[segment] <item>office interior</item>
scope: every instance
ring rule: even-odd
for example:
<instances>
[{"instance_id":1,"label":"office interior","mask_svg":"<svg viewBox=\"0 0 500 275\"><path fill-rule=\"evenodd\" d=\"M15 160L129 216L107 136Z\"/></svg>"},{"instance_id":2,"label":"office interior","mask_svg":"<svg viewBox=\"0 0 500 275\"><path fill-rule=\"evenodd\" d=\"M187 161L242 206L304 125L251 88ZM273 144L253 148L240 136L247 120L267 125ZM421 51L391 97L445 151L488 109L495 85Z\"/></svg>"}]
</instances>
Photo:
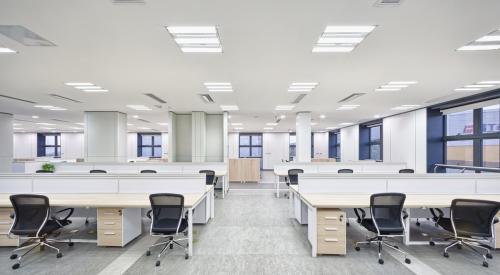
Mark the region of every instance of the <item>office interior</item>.
<instances>
[{"instance_id":1,"label":"office interior","mask_svg":"<svg viewBox=\"0 0 500 275\"><path fill-rule=\"evenodd\" d=\"M0 0L0 258L1 274L500 274L500 15L500 1L491 0L398 0L242 1L82 0L67 1Z\"/></svg>"}]
</instances>

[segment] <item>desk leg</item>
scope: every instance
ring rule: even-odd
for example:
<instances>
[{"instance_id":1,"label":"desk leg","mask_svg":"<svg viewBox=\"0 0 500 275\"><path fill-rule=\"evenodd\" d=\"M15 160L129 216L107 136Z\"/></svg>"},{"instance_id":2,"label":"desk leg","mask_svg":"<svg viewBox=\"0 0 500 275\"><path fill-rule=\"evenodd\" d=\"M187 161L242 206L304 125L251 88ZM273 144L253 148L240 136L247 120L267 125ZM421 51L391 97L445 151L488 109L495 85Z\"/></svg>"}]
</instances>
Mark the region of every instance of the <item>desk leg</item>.
<instances>
[{"instance_id":1,"label":"desk leg","mask_svg":"<svg viewBox=\"0 0 500 275\"><path fill-rule=\"evenodd\" d=\"M192 208L189 208L188 211L188 251L189 257L192 257L193 253L193 213Z\"/></svg>"},{"instance_id":2,"label":"desk leg","mask_svg":"<svg viewBox=\"0 0 500 275\"><path fill-rule=\"evenodd\" d=\"M275 175L275 179L276 191L276 197L279 198L279 175Z\"/></svg>"},{"instance_id":3,"label":"desk leg","mask_svg":"<svg viewBox=\"0 0 500 275\"><path fill-rule=\"evenodd\" d=\"M407 208L406 211L408 215L407 219L405 221L406 233L404 239L404 244L408 246L409 244L410 246L410 241L411 223L411 212L409 208Z\"/></svg>"},{"instance_id":4,"label":"desk leg","mask_svg":"<svg viewBox=\"0 0 500 275\"><path fill-rule=\"evenodd\" d=\"M226 175L222 176L222 198L225 198L225 195L227 191L227 187L226 176L224 176Z\"/></svg>"},{"instance_id":5,"label":"desk leg","mask_svg":"<svg viewBox=\"0 0 500 275\"><path fill-rule=\"evenodd\" d=\"M210 196L210 204L211 214L211 218L212 220L215 216L215 189L213 189Z\"/></svg>"}]
</instances>

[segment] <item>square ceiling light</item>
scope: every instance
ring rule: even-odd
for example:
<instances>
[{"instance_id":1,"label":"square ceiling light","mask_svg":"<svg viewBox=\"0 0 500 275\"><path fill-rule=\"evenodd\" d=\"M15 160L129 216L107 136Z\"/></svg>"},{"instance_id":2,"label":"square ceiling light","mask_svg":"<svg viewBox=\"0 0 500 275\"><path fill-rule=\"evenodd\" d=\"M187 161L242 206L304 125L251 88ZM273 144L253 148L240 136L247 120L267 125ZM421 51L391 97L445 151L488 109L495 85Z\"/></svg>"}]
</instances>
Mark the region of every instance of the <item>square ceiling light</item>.
<instances>
[{"instance_id":1,"label":"square ceiling light","mask_svg":"<svg viewBox=\"0 0 500 275\"><path fill-rule=\"evenodd\" d=\"M500 49L500 29L491 32L486 35L479 38L469 43L468 44L457 49L457 51L475 51L492 50L496 50Z\"/></svg>"},{"instance_id":2,"label":"square ceiling light","mask_svg":"<svg viewBox=\"0 0 500 275\"><path fill-rule=\"evenodd\" d=\"M313 53L344 53L353 51L377 26L327 26L315 45L312 50Z\"/></svg>"},{"instance_id":3,"label":"square ceiling light","mask_svg":"<svg viewBox=\"0 0 500 275\"><path fill-rule=\"evenodd\" d=\"M204 84L209 93L232 93L233 91L232 84L229 82L205 82Z\"/></svg>"},{"instance_id":4,"label":"square ceiling light","mask_svg":"<svg viewBox=\"0 0 500 275\"><path fill-rule=\"evenodd\" d=\"M288 92L293 93L308 93L312 91L318 84L317 82L293 82L295 83L291 83L288 89Z\"/></svg>"},{"instance_id":5,"label":"square ceiling light","mask_svg":"<svg viewBox=\"0 0 500 275\"><path fill-rule=\"evenodd\" d=\"M187 53L222 53L222 47L219 36L217 28L214 26L167 26L165 27L180 48L182 52Z\"/></svg>"}]
</instances>

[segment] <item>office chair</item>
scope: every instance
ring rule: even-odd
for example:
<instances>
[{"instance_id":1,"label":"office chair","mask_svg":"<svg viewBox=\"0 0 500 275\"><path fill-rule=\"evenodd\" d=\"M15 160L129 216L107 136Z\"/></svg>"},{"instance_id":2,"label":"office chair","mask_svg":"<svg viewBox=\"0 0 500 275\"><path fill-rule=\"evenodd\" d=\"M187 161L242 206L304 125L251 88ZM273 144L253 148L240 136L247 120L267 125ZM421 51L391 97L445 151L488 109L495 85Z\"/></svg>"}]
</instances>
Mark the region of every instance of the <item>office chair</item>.
<instances>
[{"instance_id":1,"label":"office chair","mask_svg":"<svg viewBox=\"0 0 500 275\"><path fill-rule=\"evenodd\" d=\"M304 173L304 170L302 169L289 169L287 173L286 181L286 185L288 186L293 185L297 185L298 183L298 174ZM289 194L285 193L285 197L288 197L288 195Z\"/></svg>"},{"instance_id":2,"label":"office chair","mask_svg":"<svg viewBox=\"0 0 500 275\"><path fill-rule=\"evenodd\" d=\"M211 170L200 170L199 173L204 173L206 176L206 185L213 185L215 191L215 187L218 181L218 177L215 176L215 171ZM214 191L215 197L217 197L217 195Z\"/></svg>"},{"instance_id":3,"label":"office chair","mask_svg":"<svg viewBox=\"0 0 500 275\"><path fill-rule=\"evenodd\" d=\"M488 267L487 259L493 258L490 252L491 247L481 242L494 237L494 224L499 221L495 216L500 209L500 202L482 200L460 199L453 199L450 210L450 218L440 218L437 223L440 227L453 234L443 240L453 242L444 249L443 256L449 258L448 249L457 246L457 248L467 247L483 257L483 266ZM484 249L487 254L482 254L475 248ZM431 246L436 245L432 239L430 243Z\"/></svg>"},{"instance_id":4,"label":"office chair","mask_svg":"<svg viewBox=\"0 0 500 275\"><path fill-rule=\"evenodd\" d=\"M412 169L400 169L399 172L399 174L413 174L414 172L414 170Z\"/></svg>"},{"instance_id":5,"label":"office chair","mask_svg":"<svg viewBox=\"0 0 500 275\"><path fill-rule=\"evenodd\" d=\"M92 174L97 173L105 173L103 174L107 173L107 171L98 169L94 169L92 170L91 170L88 172Z\"/></svg>"},{"instance_id":6,"label":"office chair","mask_svg":"<svg viewBox=\"0 0 500 275\"><path fill-rule=\"evenodd\" d=\"M54 173L54 171L46 170L36 170L35 174L36 173Z\"/></svg>"},{"instance_id":7,"label":"office chair","mask_svg":"<svg viewBox=\"0 0 500 275\"><path fill-rule=\"evenodd\" d=\"M48 238L49 235L53 235L56 231L72 223L69 217L73 214L74 208L68 208L57 211L54 216L51 214L49 200L46 196L31 194L10 195L10 200L14 209L14 220L8 234L12 234L20 237L27 238L27 241L20 247L12 251L11 260L17 259L17 263L12 266L12 269L19 269L21 261L29 252L40 246L41 248L46 247L53 249L57 252L56 257L61 258L62 254L58 248L49 244L58 242L57 240ZM57 214L69 211L64 218L57 217ZM20 256L15 253L26 249L29 249ZM72 247L74 243L69 239L68 245Z\"/></svg>"},{"instance_id":8,"label":"office chair","mask_svg":"<svg viewBox=\"0 0 500 275\"><path fill-rule=\"evenodd\" d=\"M188 222L186 212L184 208L184 196L179 194L161 193L149 195L151 207L152 209L147 212L147 217L151 219L150 235L164 238L168 238L165 241L151 245L146 252L146 256L151 256L151 248L164 245L163 249L161 251L157 256L156 266L160 266L160 257L166 252L167 248L173 249L174 244L185 249L185 259L189 259L188 248L188 244L182 245L178 242L181 241L188 240L187 236ZM175 238L178 234L183 234L183 236Z\"/></svg>"},{"instance_id":9,"label":"office chair","mask_svg":"<svg viewBox=\"0 0 500 275\"><path fill-rule=\"evenodd\" d=\"M155 170L141 170L140 173L143 174L155 174L158 172Z\"/></svg>"},{"instance_id":10,"label":"office chair","mask_svg":"<svg viewBox=\"0 0 500 275\"><path fill-rule=\"evenodd\" d=\"M338 174L342 174L347 173L345 174L350 174L354 173L353 169L340 169L336 172L340 173Z\"/></svg>"},{"instance_id":11,"label":"office chair","mask_svg":"<svg viewBox=\"0 0 500 275\"><path fill-rule=\"evenodd\" d=\"M360 251L359 244L365 244L378 243L378 260L379 264L384 264L381 253L382 251L382 246L386 246L403 254L405 258L405 263L409 264L412 262L408 257L406 252L400 250L398 246L391 244L385 240L386 238L401 237L405 237L405 228L403 220L407 218L407 214L403 210L403 206L407 195L400 193L381 193L371 195L370 200L370 208L371 218L365 218L365 211L361 208L362 215L360 218L358 209L354 209L360 223L360 224L368 230L376 234L376 237L368 238L366 241L356 242L355 247L355 251Z\"/></svg>"}]
</instances>

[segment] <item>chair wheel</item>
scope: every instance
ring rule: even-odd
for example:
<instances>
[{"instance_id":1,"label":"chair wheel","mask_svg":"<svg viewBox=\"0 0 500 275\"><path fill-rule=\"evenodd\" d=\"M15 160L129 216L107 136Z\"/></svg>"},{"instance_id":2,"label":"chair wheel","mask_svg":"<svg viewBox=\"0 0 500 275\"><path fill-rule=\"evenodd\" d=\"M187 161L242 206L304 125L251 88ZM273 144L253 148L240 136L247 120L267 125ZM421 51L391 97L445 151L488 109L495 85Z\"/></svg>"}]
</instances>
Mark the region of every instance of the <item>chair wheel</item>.
<instances>
[{"instance_id":1,"label":"chair wheel","mask_svg":"<svg viewBox=\"0 0 500 275\"><path fill-rule=\"evenodd\" d=\"M445 253L444 251L443 256L447 258L449 257L449 254L446 252Z\"/></svg>"},{"instance_id":2,"label":"chair wheel","mask_svg":"<svg viewBox=\"0 0 500 275\"><path fill-rule=\"evenodd\" d=\"M173 249L173 244L170 244L170 247L168 248Z\"/></svg>"},{"instance_id":3,"label":"chair wheel","mask_svg":"<svg viewBox=\"0 0 500 275\"><path fill-rule=\"evenodd\" d=\"M60 252L58 253L57 253L56 257L59 258L60 258L64 255Z\"/></svg>"},{"instance_id":4,"label":"chair wheel","mask_svg":"<svg viewBox=\"0 0 500 275\"><path fill-rule=\"evenodd\" d=\"M71 247L74 246L74 242L69 242L68 245L69 246Z\"/></svg>"},{"instance_id":5,"label":"chair wheel","mask_svg":"<svg viewBox=\"0 0 500 275\"><path fill-rule=\"evenodd\" d=\"M150 256L151 255L151 251L148 250L146 253L146 256Z\"/></svg>"},{"instance_id":6,"label":"chair wheel","mask_svg":"<svg viewBox=\"0 0 500 275\"><path fill-rule=\"evenodd\" d=\"M348 222L346 222L346 226L350 226L350 223Z\"/></svg>"},{"instance_id":7,"label":"chair wheel","mask_svg":"<svg viewBox=\"0 0 500 275\"><path fill-rule=\"evenodd\" d=\"M87 219L85 222L86 225L90 223L89 222Z\"/></svg>"},{"instance_id":8,"label":"chair wheel","mask_svg":"<svg viewBox=\"0 0 500 275\"><path fill-rule=\"evenodd\" d=\"M355 249L356 251L360 251L360 247L356 246Z\"/></svg>"},{"instance_id":9,"label":"chair wheel","mask_svg":"<svg viewBox=\"0 0 500 275\"><path fill-rule=\"evenodd\" d=\"M482 265L485 267L488 267L488 262L484 261L483 261Z\"/></svg>"},{"instance_id":10,"label":"chair wheel","mask_svg":"<svg viewBox=\"0 0 500 275\"><path fill-rule=\"evenodd\" d=\"M434 241L430 241L429 244L431 246L435 246L435 242Z\"/></svg>"},{"instance_id":11,"label":"chair wheel","mask_svg":"<svg viewBox=\"0 0 500 275\"><path fill-rule=\"evenodd\" d=\"M394 245L394 248L398 249L400 248L396 245Z\"/></svg>"},{"instance_id":12,"label":"chair wheel","mask_svg":"<svg viewBox=\"0 0 500 275\"><path fill-rule=\"evenodd\" d=\"M488 259L492 259L493 258L492 254L488 253L487 252L486 256Z\"/></svg>"},{"instance_id":13,"label":"chair wheel","mask_svg":"<svg viewBox=\"0 0 500 275\"><path fill-rule=\"evenodd\" d=\"M156 261L155 266L160 266L160 261L158 261L160 260Z\"/></svg>"},{"instance_id":14,"label":"chair wheel","mask_svg":"<svg viewBox=\"0 0 500 275\"><path fill-rule=\"evenodd\" d=\"M21 264L17 263L13 265L12 268L13 270L14 268L14 270L19 268L21 266L19 265Z\"/></svg>"},{"instance_id":15,"label":"chair wheel","mask_svg":"<svg viewBox=\"0 0 500 275\"><path fill-rule=\"evenodd\" d=\"M12 260L17 258L17 254L12 254L10 257L11 261Z\"/></svg>"},{"instance_id":16,"label":"chair wheel","mask_svg":"<svg viewBox=\"0 0 500 275\"><path fill-rule=\"evenodd\" d=\"M410 264L411 262L412 261L408 258L406 258L405 261L406 264Z\"/></svg>"},{"instance_id":17,"label":"chair wheel","mask_svg":"<svg viewBox=\"0 0 500 275\"><path fill-rule=\"evenodd\" d=\"M384 264L384 260L383 259L379 259L378 262L380 264Z\"/></svg>"},{"instance_id":18,"label":"chair wheel","mask_svg":"<svg viewBox=\"0 0 500 275\"><path fill-rule=\"evenodd\" d=\"M419 226L422 224L420 222L416 222L416 225Z\"/></svg>"},{"instance_id":19,"label":"chair wheel","mask_svg":"<svg viewBox=\"0 0 500 275\"><path fill-rule=\"evenodd\" d=\"M189 260L189 255L187 253L185 256L186 261L188 258Z\"/></svg>"},{"instance_id":20,"label":"chair wheel","mask_svg":"<svg viewBox=\"0 0 500 275\"><path fill-rule=\"evenodd\" d=\"M457 249L462 249L462 245L458 244L457 247Z\"/></svg>"}]
</instances>

